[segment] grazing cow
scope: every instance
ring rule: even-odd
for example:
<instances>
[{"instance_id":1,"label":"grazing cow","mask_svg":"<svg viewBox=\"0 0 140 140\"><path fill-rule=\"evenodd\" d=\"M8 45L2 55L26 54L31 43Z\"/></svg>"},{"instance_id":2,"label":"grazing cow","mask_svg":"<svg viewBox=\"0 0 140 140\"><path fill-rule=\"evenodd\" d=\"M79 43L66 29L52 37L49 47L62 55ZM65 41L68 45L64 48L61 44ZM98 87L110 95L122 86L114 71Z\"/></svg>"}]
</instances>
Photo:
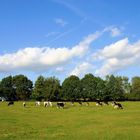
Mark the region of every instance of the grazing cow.
<instances>
[{"instance_id":1,"label":"grazing cow","mask_svg":"<svg viewBox=\"0 0 140 140\"><path fill-rule=\"evenodd\" d=\"M80 103L78 104L82 106L82 101L77 102Z\"/></svg>"},{"instance_id":2,"label":"grazing cow","mask_svg":"<svg viewBox=\"0 0 140 140\"><path fill-rule=\"evenodd\" d=\"M44 107L47 107L48 106L48 102L46 100L44 103Z\"/></svg>"},{"instance_id":3,"label":"grazing cow","mask_svg":"<svg viewBox=\"0 0 140 140\"><path fill-rule=\"evenodd\" d=\"M60 102L57 103L57 108L64 108L65 104L66 103Z\"/></svg>"},{"instance_id":4,"label":"grazing cow","mask_svg":"<svg viewBox=\"0 0 140 140\"><path fill-rule=\"evenodd\" d=\"M23 107L26 107L26 103L24 101L23 103Z\"/></svg>"},{"instance_id":5,"label":"grazing cow","mask_svg":"<svg viewBox=\"0 0 140 140\"><path fill-rule=\"evenodd\" d=\"M123 109L122 105L119 103L115 103L114 108L117 109Z\"/></svg>"},{"instance_id":6,"label":"grazing cow","mask_svg":"<svg viewBox=\"0 0 140 140\"><path fill-rule=\"evenodd\" d=\"M50 106L52 107L52 102L48 101L45 101L44 104L45 107Z\"/></svg>"},{"instance_id":7,"label":"grazing cow","mask_svg":"<svg viewBox=\"0 0 140 140\"><path fill-rule=\"evenodd\" d=\"M114 102L111 102L111 105L114 107L116 104L115 100Z\"/></svg>"},{"instance_id":8,"label":"grazing cow","mask_svg":"<svg viewBox=\"0 0 140 140\"><path fill-rule=\"evenodd\" d=\"M104 101L103 104L105 105L109 105L108 101Z\"/></svg>"},{"instance_id":9,"label":"grazing cow","mask_svg":"<svg viewBox=\"0 0 140 140\"><path fill-rule=\"evenodd\" d=\"M96 101L96 106L102 106L102 103L100 101Z\"/></svg>"},{"instance_id":10,"label":"grazing cow","mask_svg":"<svg viewBox=\"0 0 140 140\"><path fill-rule=\"evenodd\" d=\"M35 104L35 106L40 106L41 105L40 101L36 101Z\"/></svg>"},{"instance_id":11,"label":"grazing cow","mask_svg":"<svg viewBox=\"0 0 140 140\"><path fill-rule=\"evenodd\" d=\"M14 102L12 101L11 100L8 104L8 106L13 105L14 105Z\"/></svg>"},{"instance_id":12,"label":"grazing cow","mask_svg":"<svg viewBox=\"0 0 140 140\"><path fill-rule=\"evenodd\" d=\"M112 105L114 108L115 109L123 109L122 105L121 104L114 101L112 104Z\"/></svg>"},{"instance_id":13,"label":"grazing cow","mask_svg":"<svg viewBox=\"0 0 140 140\"><path fill-rule=\"evenodd\" d=\"M117 104L120 109L123 109L122 104L118 103Z\"/></svg>"},{"instance_id":14,"label":"grazing cow","mask_svg":"<svg viewBox=\"0 0 140 140\"><path fill-rule=\"evenodd\" d=\"M49 101L49 106L51 106L52 108L52 105L53 107L52 102Z\"/></svg>"}]
</instances>

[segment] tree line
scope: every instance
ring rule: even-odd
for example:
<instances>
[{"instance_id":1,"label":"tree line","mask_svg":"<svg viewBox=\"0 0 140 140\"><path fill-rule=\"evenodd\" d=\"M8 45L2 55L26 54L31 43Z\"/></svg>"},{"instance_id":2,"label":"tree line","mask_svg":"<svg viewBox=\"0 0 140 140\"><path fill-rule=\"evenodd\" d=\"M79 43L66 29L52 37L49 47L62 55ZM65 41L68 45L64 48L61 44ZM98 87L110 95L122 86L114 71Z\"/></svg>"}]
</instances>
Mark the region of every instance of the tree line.
<instances>
[{"instance_id":1,"label":"tree line","mask_svg":"<svg viewBox=\"0 0 140 140\"><path fill-rule=\"evenodd\" d=\"M39 76L33 85L33 82L24 75L8 76L4 78L0 81L0 97L4 97L8 100L45 100L56 101L60 100L71 101L94 101L98 100L102 101L129 100L140 100L140 77L136 76L131 79L131 82L128 77L122 76L107 75L104 79L100 77L97 77L92 74L87 74L81 79L77 76L72 75L72 76L67 77L60 85L60 81L58 78L54 77L49 77Z\"/></svg>"}]
</instances>

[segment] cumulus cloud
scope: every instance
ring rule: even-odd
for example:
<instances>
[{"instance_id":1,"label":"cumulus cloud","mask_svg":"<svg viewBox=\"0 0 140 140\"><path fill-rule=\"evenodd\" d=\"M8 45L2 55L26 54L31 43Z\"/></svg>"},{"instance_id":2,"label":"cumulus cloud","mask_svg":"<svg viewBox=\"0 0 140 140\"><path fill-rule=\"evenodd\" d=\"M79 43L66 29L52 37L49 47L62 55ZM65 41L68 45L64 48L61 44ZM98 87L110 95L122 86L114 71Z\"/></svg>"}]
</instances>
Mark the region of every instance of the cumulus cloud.
<instances>
[{"instance_id":1,"label":"cumulus cloud","mask_svg":"<svg viewBox=\"0 0 140 140\"><path fill-rule=\"evenodd\" d=\"M130 44L128 38L124 38L124 39L118 41L110 45L104 47L103 49L99 50L95 53L93 55L94 61L95 59L101 62L102 62L102 66L97 70L96 69L96 74L102 75L102 76L118 71L130 66L137 65L139 65L140 53L140 41L138 41L132 44Z\"/></svg>"},{"instance_id":2,"label":"cumulus cloud","mask_svg":"<svg viewBox=\"0 0 140 140\"><path fill-rule=\"evenodd\" d=\"M56 24L57 24L63 27L68 24L68 23L61 18L55 18L54 20Z\"/></svg>"},{"instance_id":3,"label":"cumulus cloud","mask_svg":"<svg viewBox=\"0 0 140 140\"><path fill-rule=\"evenodd\" d=\"M93 70L93 65L87 62L83 62L82 64L77 65L74 69L70 74L71 75L73 75L80 76L90 72Z\"/></svg>"},{"instance_id":4,"label":"cumulus cloud","mask_svg":"<svg viewBox=\"0 0 140 140\"><path fill-rule=\"evenodd\" d=\"M91 34L89 35L76 45L70 48L62 47L64 48L51 48L47 47L39 48L38 47L32 48L25 48L17 51L17 52L9 54L0 55L0 72L3 72L20 69L21 70L42 71L44 71L52 67L57 67L66 63L74 58L80 57L84 55L87 51L91 43L100 36L99 32L94 33L96 34Z\"/></svg>"}]
</instances>

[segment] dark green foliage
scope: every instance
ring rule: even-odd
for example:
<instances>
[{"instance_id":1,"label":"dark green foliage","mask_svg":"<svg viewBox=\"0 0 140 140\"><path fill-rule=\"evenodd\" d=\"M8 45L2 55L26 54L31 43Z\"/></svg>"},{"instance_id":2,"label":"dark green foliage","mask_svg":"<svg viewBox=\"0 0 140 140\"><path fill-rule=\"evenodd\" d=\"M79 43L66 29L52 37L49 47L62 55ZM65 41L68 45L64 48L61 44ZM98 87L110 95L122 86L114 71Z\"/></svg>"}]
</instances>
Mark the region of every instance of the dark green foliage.
<instances>
[{"instance_id":1,"label":"dark green foliage","mask_svg":"<svg viewBox=\"0 0 140 140\"><path fill-rule=\"evenodd\" d=\"M80 81L78 77L77 76L73 76L73 75L65 79L63 83L62 84L62 90L63 98L67 100L73 101L79 99L80 97L80 86L79 88L80 84Z\"/></svg>"},{"instance_id":2,"label":"dark green foliage","mask_svg":"<svg viewBox=\"0 0 140 140\"><path fill-rule=\"evenodd\" d=\"M35 83L32 95L31 94L31 98L38 100L40 100L44 99L45 93L44 95L45 89L45 78L43 76L39 76L35 82Z\"/></svg>"},{"instance_id":3,"label":"dark green foliage","mask_svg":"<svg viewBox=\"0 0 140 140\"><path fill-rule=\"evenodd\" d=\"M137 77L133 77L132 80L132 87L131 94L128 94L128 99L133 100L140 100L140 77L136 76Z\"/></svg>"},{"instance_id":4,"label":"dark green foliage","mask_svg":"<svg viewBox=\"0 0 140 140\"><path fill-rule=\"evenodd\" d=\"M53 77L50 77L45 79L44 87L45 91L44 92L44 96L46 100L58 100L60 96L59 93L60 95L60 82L57 78Z\"/></svg>"},{"instance_id":5,"label":"dark green foliage","mask_svg":"<svg viewBox=\"0 0 140 140\"><path fill-rule=\"evenodd\" d=\"M120 100L124 99L124 91L122 79L121 77L116 77L113 75L109 75L111 76L107 76L106 79L106 83L107 95L110 101L111 100Z\"/></svg>"},{"instance_id":6,"label":"dark green foliage","mask_svg":"<svg viewBox=\"0 0 140 140\"><path fill-rule=\"evenodd\" d=\"M97 100L108 100L108 97L105 95L107 95L106 84L104 80L99 77L97 77L96 80L97 83L96 88L96 92L95 96Z\"/></svg>"},{"instance_id":7,"label":"dark green foliage","mask_svg":"<svg viewBox=\"0 0 140 140\"><path fill-rule=\"evenodd\" d=\"M58 100L60 97L60 82L57 78L53 77L45 78L43 76L39 76L36 81L35 84L32 96L31 97L37 100L43 100L41 99L48 100Z\"/></svg>"},{"instance_id":8,"label":"dark green foliage","mask_svg":"<svg viewBox=\"0 0 140 140\"><path fill-rule=\"evenodd\" d=\"M30 96L32 92L33 85L32 81L27 78L26 76L22 75L17 75L13 77L13 85L16 95L19 101L20 100L25 100L29 99Z\"/></svg>"},{"instance_id":9,"label":"dark green foliage","mask_svg":"<svg viewBox=\"0 0 140 140\"><path fill-rule=\"evenodd\" d=\"M91 74L86 74L82 80L81 79L82 93L82 98L84 99L88 99L92 100L96 99L97 93L96 95L97 89L97 78L95 77Z\"/></svg>"},{"instance_id":10,"label":"dark green foliage","mask_svg":"<svg viewBox=\"0 0 140 140\"><path fill-rule=\"evenodd\" d=\"M0 82L0 97L4 97L10 100L17 100L15 99L22 100L34 99L37 100L49 100L53 101L60 100L67 100L71 101L84 100L84 101L91 100L110 101L108 100L140 100L140 77L134 77L132 78L132 82L130 83L128 78L123 76L120 76L108 75L104 81L101 77L97 77L91 74L87 74L81 79L78 78L80 77L74 76L67 77L63 82L61 87L59 79L52 77L44 78L43 76L39 76L35 82L34 87L33 89L33 84L31 80L29 80L26 76L22 75L10 76L3 78Z\"/></svg>"},{"instance_id":11,"label":"dark green foliage","mask_svg":"<svg viewBox=\"0 0 140 140\"><path fill-rule=\"evenodd\" d=\"M13 87L13 80L12 76L8 76L8 77L2 79L2 82L1 80L0 85L1 95L9 100L15 100L17 96L16 95L15 91Z\"/></svg>"}]
</instances>

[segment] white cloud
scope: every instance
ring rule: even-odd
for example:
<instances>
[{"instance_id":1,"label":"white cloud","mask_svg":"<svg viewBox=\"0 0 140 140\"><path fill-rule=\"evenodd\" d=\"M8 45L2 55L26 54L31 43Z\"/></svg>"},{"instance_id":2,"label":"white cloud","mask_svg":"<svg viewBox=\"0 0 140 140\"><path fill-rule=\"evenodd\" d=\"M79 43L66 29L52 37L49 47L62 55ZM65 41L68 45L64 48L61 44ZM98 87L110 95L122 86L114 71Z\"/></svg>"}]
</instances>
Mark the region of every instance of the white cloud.
<instances>
[{"instance_id":1,"label":"white cloud","mask_svg":"<svg viewBox=\"0 0 140 140\"><path fill-rule=\"evenodd\" d=\"M74 75L78 76L85 75L85 74L90 72L94 69L93 68L92 64L91 64L87 62L83 62L82 64L76 66L72 72L71 71L70 75Z\"/></svg>"},{"instance_id":2,"label":"white cloud","mask_svg":"<svg viewBox=\"0 0 140 140\"><path fill-rule=\"evenodd\" d=\"M55 18L54 20L56 24L57 24L63 27L68 24L68 23L61 18Z\"/></svg>"},{"instance_id":3,"label":"white cloud","mask_svg":"<svg viewBox=\"0 0 140 140\"><path fill-rule=\"evenodd\" d=\"M111 37L116 37L121 35L122 33L120 28L112 26L111 26L104 28L103 32L107 32L106 31L110 32Z\"/></svg>"},{"instance_id":4,"label":"white cloud","mask_svg":"<svg viewBox=\"0 0 140 140\"><path fill-rule=\"evenodd\" d=\"M90 44L96 39L100 36L99 32L94 33L96 34L91 34L84 39L77 45L70 48L62 47L64 48L51 48L47 47L39 48L38 47L32 48L27 48L19 50L17 52L9 54L0 55L0 72L10 71L15 70L23 70L40 71L44 71L48 69L48 68L55 67L62 65L65 63L66 63L74 58L75 59L78 57L80 57L86 53L88 49Z\"/></svg>"},{"instance_id":5,"label":"white cloud","mask_svg":"<svg viewBox=\"0 0 140 140\"><path fill-rule=\"evenodd\" d=\"M102 49L97 51L97 52L93 54L93 57L97 60L103 63L101 67L97 70L96 69L96 74L102 75L102 76L124 69L124 68L136 65L139 65L140 53L140 41L138 41L132 44L130 44L128 38L124 38L124 39L118 41L110 45L106 46Z\"/></svg>"}]
</instances>

